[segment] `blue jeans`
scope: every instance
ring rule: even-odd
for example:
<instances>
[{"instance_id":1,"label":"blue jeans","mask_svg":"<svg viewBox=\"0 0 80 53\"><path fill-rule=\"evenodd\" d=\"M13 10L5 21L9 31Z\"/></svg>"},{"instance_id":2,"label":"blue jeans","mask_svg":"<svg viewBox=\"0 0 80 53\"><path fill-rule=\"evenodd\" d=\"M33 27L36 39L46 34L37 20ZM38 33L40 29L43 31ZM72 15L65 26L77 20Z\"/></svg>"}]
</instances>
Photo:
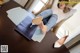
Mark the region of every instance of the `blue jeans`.
<instances>
[{"instance_id":1,"label":"blue jeans","mask_svg":"<svg viewBox=\"0 0 80 53\"><path fill-rule=\"evenodd\" d=\"M47 27L47 33L54 25L55 27L55 25L57 21L58 17L55 13L54 15L51 9L47 9L49 10L45 10L38 15L38 16L42 16L43 20L43 22Z\"/></svg>"}]
</instances>

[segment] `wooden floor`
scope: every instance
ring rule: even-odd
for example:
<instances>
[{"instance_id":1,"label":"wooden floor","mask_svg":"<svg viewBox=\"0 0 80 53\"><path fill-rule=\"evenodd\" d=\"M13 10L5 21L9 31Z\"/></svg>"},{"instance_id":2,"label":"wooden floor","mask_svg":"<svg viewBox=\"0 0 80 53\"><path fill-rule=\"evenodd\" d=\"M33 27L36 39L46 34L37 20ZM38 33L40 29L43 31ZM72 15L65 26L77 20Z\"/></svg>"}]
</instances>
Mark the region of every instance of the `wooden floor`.
<instances>
[{"instance_id":1,"label":"wooden floor","mask_svg":"<svg viewBox=\"0 0 80 53\"><path fill-rule=\"evenodd\" d=\"M6 4L1 7L3 8L0 8L0 45L8 45L9 49L9 51L8 49L9 53L69 53L69 50L64 46L60 47L62 48L57 48L57 49L52 47L53 43L57 40L57 38L54 34L54 33L50 31L50 32L47 33L45 37L42 41L42 42L39 43L37 42L27 40L27 39L18 33L14 30L15 28L15 26L7 16L6 11L7 10L14 7L19 6L18 4L12 1L8 3L6 3Z\"/></svg>"}]
</instances>

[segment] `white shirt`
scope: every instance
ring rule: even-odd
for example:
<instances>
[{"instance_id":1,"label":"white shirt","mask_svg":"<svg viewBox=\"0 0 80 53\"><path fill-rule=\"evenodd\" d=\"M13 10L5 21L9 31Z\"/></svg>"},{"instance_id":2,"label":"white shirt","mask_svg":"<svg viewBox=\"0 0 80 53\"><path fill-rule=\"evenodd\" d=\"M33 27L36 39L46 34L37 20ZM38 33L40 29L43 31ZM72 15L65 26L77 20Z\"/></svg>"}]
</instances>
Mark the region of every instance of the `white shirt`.
<instances>
[{"instance_id":1,"label":"white shirt","mask_svg":"<svg viewBox=\"0 0 80 53\"><path fill-rule=\"evenodd\" d=\"M71 12L64 13L62 9L58 8L58 6L57 5L59 0L54 0L54 2L51 9L52 9L54 15L55 13L58 17L57 23L61 22L60 21L69 17L76 11L74 10L69 11Z\"/></svg>"},{"instance_id":2,"label":"white shirt","mask_svg":"<svg viewBox=\"0 0 80 53\"><path fill-rule=\"evenodd\" d=\"M56 14L58 17L57 23L64 19L66 15L64 15L66 14L62 12L64 11L58 8L54 8L53 10L53 14Z\"/></svg>"}]
</instances>

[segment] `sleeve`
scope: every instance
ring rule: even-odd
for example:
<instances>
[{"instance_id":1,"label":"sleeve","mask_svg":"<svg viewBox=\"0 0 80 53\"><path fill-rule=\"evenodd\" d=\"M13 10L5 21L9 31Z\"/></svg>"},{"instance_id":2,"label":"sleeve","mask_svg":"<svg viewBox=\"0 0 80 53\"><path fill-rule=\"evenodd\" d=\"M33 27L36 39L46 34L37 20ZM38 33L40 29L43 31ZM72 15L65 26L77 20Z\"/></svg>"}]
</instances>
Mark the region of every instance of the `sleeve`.
<instances>
[{"instance_id":1,"label":"sleeve","mask_svg":"<svg viewBox=\"0 0 80 53\"><path fill-rule=\"evenodd\" d=\"M58 8L57 5L59 1L60 0L54 0L54 2L52 6L52 10L54 8Z\"/></svg>"},{"instance_id":2,"label":"sleeve","mask_svg":"<svg viewBox=\"0 0 80 53\"><path fill-rule=\"evenodd\" d=\"M71 9L71 11L67 13L66 14L65 20L66 19L67 19L71 17L77 10L75 9Z\"/></svg>"}]
</instances>

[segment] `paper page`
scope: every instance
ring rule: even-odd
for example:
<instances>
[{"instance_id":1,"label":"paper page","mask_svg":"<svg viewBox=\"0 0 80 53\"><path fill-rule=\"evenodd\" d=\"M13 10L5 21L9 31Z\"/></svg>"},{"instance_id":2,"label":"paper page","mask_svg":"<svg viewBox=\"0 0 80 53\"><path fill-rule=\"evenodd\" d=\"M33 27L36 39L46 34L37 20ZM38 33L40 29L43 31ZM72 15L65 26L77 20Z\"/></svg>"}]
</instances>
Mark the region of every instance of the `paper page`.
<instances>
[{"instance_id":1,"label":"paper page","mask_svg":"<svg viewBox=\"0 0 80 53\"><path fill-rule=\"evenodd\" d=\"M16 25L17 25L23 20L27 17L28 13L26 10L20 7L16 7L16 8L11 9L7 11L6 11L10 20Z\"/></svg>"},{"instance_id":2,"label":"paper page","mask_svg":"<svg viewBox=\"0 0 80 53\"><path fill-rule=\"evenodd\" d=\"M32 38L33 41L36 41L41 42L45 36L45 33L44 35L39 27L38 26Z\"/></svg>"}]
</instances>

